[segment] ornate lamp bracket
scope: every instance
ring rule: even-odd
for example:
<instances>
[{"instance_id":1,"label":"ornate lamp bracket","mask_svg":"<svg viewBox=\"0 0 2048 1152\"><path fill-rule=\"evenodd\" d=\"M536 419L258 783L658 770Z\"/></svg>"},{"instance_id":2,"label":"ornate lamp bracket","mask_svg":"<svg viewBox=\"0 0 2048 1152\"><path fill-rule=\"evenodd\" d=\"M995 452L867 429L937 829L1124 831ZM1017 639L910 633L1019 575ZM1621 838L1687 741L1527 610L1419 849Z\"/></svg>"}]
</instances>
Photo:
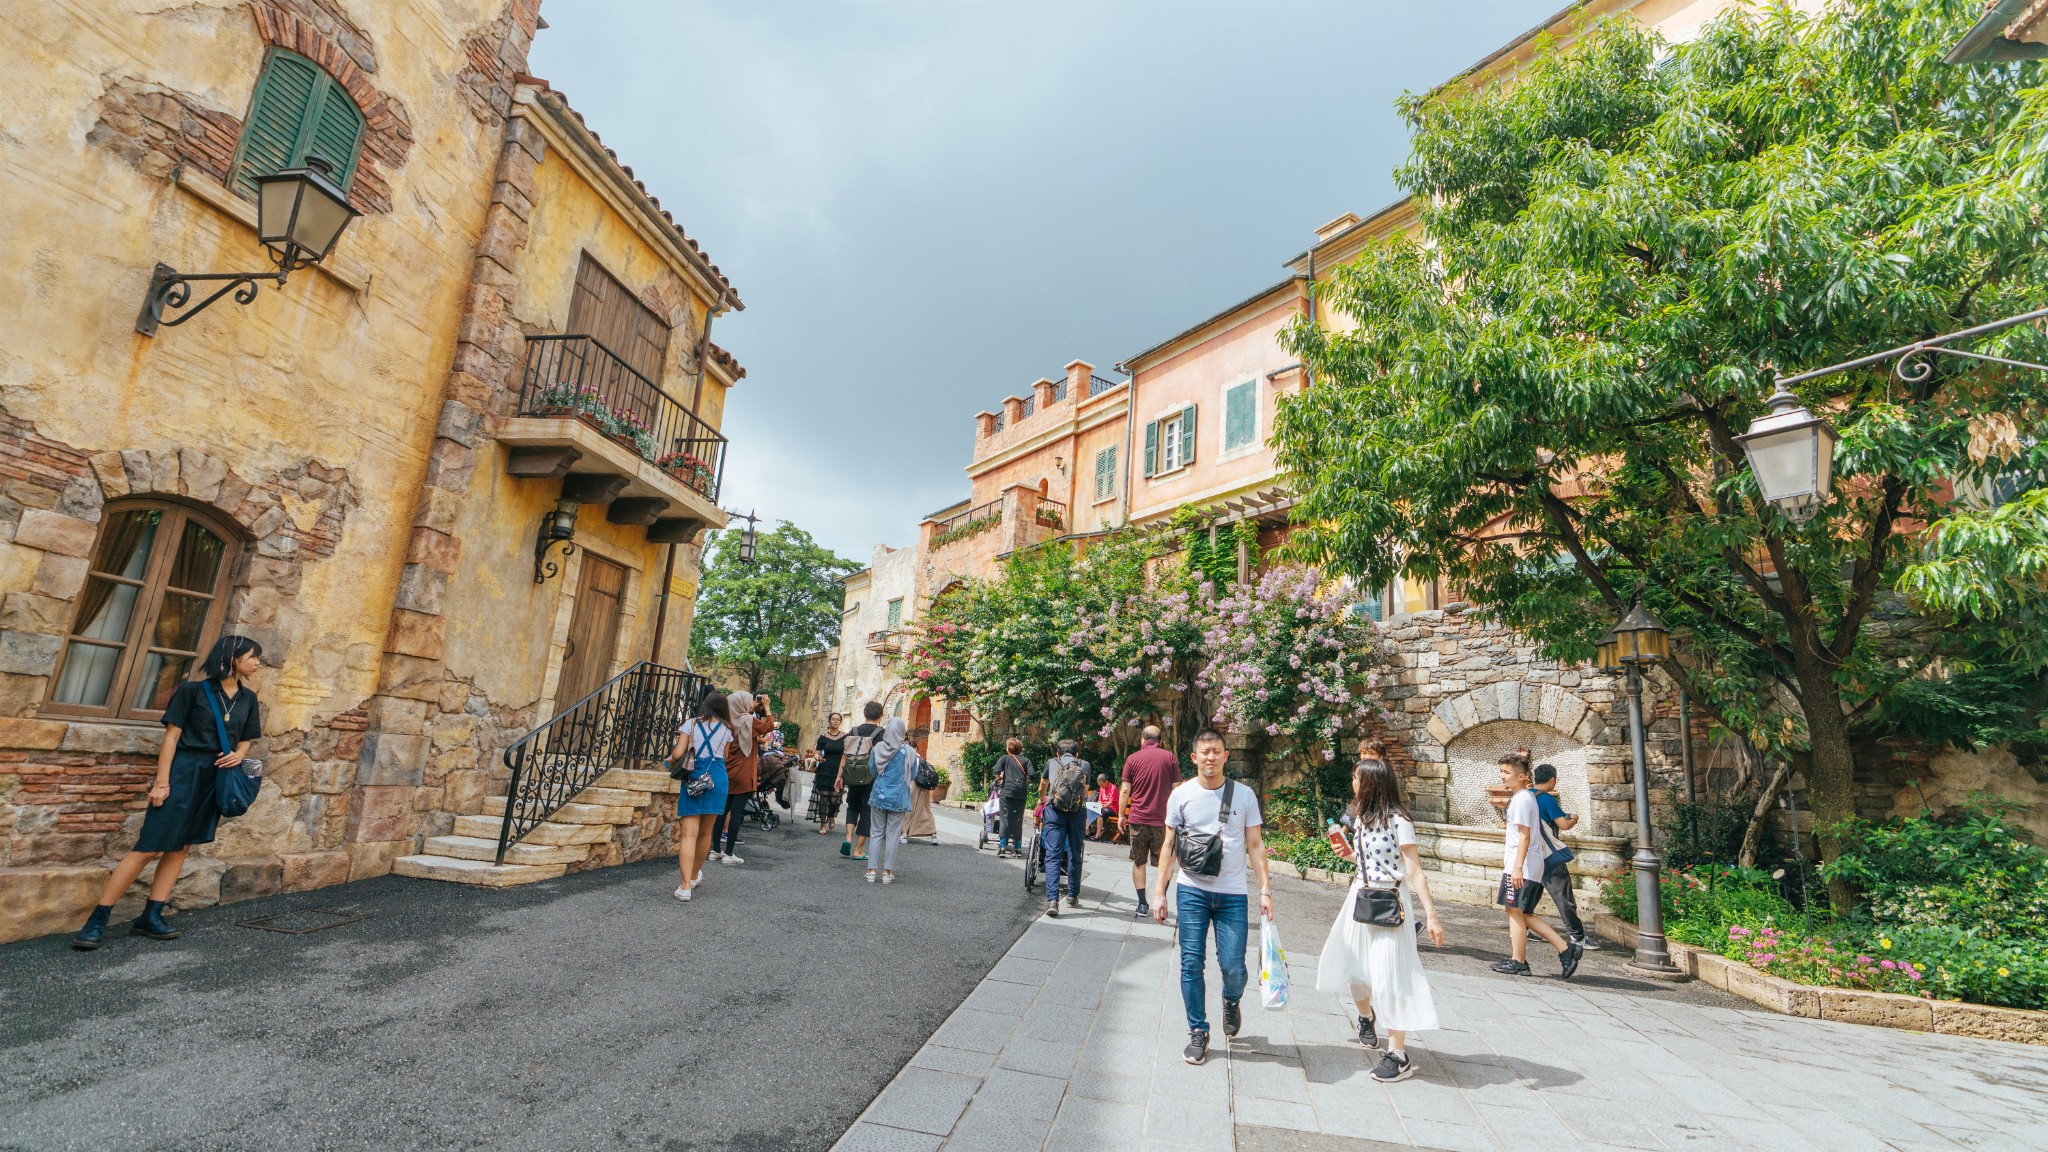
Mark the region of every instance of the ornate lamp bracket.
<instances>
[{"instance_id":1,"label":"ornate lamp bracket","mask_svg":"<svg viewBox=\"0 0 2048 1152\"><path fill-rule=\"evenodd\" d=\"M1953 342L1960 341L2048 318L2048 307L2015 316L1886 350L1807 372L1779 378L1777 382L1780 388L1849 370L1887 361L1896 361L1893 372L1900 381L1911 384L1924 382L1933 373L1933 356L1948 355L2013 367L2048 372L2048 365L1972 352L1948 346Z\"/></svg>"}]
</instances>

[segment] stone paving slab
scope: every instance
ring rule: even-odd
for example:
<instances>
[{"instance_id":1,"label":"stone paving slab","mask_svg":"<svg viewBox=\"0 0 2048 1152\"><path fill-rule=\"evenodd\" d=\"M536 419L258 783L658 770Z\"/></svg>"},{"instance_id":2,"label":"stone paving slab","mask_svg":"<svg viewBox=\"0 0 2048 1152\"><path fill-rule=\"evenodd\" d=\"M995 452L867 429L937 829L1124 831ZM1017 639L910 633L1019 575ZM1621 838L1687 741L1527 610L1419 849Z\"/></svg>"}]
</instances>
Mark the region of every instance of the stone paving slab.
<instances>
[{"instance_id":1,"label":"stone paving slab","mask_svg":"<svg viewBox=\"0 0 2048 1152\"><path fill-rule=\"evenodd\" d=\"M1699 985L1673 986L1631 977L1616 950L1593 955L1573 982L1558 981L1538 945L1535 978L1501 977L1486 970L1506 941L1492 911L1446 906L1447 947L1424 950L1443 1028L1409 1038L1417 1075L1396 1086L1368 1078L1374 1058L1354 1042L1351 1006L1313 989L1316 954L1342 891L1276 876L1274 882L1292 989L1284 1011L1258 1008L1255 947L1242 1034L1224 1047L1219 1032L1205 1066L1187 1066L1173 929L1135 919L1124 853L1089 845L1083 908L1035 923L836 1147L842 1152L882 1149L1044 1149L1062 1152L1383 1152L1388 1149L1717 1149L1866 1152L1977 1149L2048 1150L2048 1054L2036 1047L1782 1017ZM941 813L942 837L972 839L974 825ZM1211 1022L1220 1021L1220 976L1212 963L1208 976Z\"/></svg>"}]
</instances>

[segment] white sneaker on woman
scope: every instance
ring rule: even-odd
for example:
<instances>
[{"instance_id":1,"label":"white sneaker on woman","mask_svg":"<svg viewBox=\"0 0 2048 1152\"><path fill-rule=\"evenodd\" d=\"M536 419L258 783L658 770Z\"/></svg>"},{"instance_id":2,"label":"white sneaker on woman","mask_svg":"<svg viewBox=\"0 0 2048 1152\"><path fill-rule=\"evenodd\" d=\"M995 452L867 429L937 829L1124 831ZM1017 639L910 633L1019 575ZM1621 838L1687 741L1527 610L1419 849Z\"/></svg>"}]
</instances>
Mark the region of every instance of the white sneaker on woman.
<instances>
[{"instance_id":1,"label":"white sneaker on woman","mask_svg":"<svg viewBox=\"0 0 2048 1152\"><path fill-rule=\"evenodd\" d=\"M728 853L721 856L721 863L727 865L739 865L744 863L743 859L734 854Z\"/></svg>"},{"instance_id":2,"label":"white sneaker on woman","mask_svg":"<svg viewBox=\"0 0 2048 1152\"><path fill-rule=\"evenodd\" d=\"M679 887L674 892L675 898L682 902L689 902L692 896L691 889Z\"/></svg>"},{"instance_id":3,"label":"white sneaker on woman","mask_svg":"<svg viewBox=\"0 0 2048 1152\"><path fill-rule=\"evenodd\" d=\"M870 870L865 873L865 878L866 882L873 883L877 882L878 874L875 870Z\"/></svg>"}]
</instances>

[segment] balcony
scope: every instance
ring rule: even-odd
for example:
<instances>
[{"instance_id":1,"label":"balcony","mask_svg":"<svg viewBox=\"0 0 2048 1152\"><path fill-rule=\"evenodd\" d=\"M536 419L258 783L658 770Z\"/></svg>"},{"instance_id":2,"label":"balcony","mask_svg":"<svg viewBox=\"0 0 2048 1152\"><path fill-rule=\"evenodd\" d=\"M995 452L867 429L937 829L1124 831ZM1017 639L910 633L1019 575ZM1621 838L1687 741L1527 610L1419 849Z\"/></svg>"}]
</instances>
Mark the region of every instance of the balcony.
<instances>
[{"instance_id":1,"label":"balcony","mask_svg":"<svg viewBox=\"0 0 2048 1152\"><path fill-rule=\"evenodd\" d=\"M881 655L899 655L902 648L900 631L891 629L873 630L868 635L866 645L868 651Z\"/></svg>"},{"instance_id":2,"label":"balcony","mask_svg":"<svg viewBox=\"0 0 2048 1152\"><path fill-rule=\"evenodd\" d=\"M1065 503L1041 497L1037 500L1033 515L1035 523L1042 527L1063 531L1068 527L1068 509Z\"/></svg>"},{"instance_id":3,"label":"balcony","mask_svg":"<svg viewBox=\"0 0 2048 1152\"><path fill-rule=\"evenodd\" d=\"M722 525L717 504L728 440L594 338L573 334L528 336L526 368L515 414L499 438L515 450L514 475L608 474L625 478L617 495L640 504L675 504L699 519Z\"/></svg>"}]
</instances>

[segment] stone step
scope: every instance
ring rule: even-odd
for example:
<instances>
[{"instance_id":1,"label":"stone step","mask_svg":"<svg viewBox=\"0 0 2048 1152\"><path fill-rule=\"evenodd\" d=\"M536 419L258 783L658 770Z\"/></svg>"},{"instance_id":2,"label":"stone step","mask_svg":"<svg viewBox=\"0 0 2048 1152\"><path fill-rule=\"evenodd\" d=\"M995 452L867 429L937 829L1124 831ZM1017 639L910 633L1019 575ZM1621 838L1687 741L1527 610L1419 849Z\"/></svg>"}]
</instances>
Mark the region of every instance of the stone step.
<instances>
[{"instance_id":1,"label":"stone step","mask_svg":"<svg viewBox=\"0 0 2048 1152\"><path fill-rule=\"evenodd\" d=\"M574 803L586 805L633 808L645 803L649 796L648 792L619 788L592 786L577 794Z\"/></svg>"},{"instance_id":2,"label":"stone step","mask_svg":"<svg viewBox=\"0 0 2048 1152\"><path fill-rule=\"evenodd\" d=\"M558 877L564 874L567 866L563 864L539 865L499 865L487 862L434 855L403 856L394 861L392 871L401 876L439 880L495 888L510 887Z\"/></svg>"},{"instance_id":3,"label":"stone step","mask_svg":"<svg viewBox=\"0 0 2048 1152\"><path fill-rule=\"evenodd\" d=\"M638 817L633 806L606 806L577 803L568 803L548 814L547 823L599 825L615 825L629 823ZM505 796L490 796L485 800L485 811L499 813L504 812L506 800Z\"/></svg>"},{"instance_id":4,"label":"stone step","mask_svg":"<svg viewBox=\"0 0 2048 1152\"><path fill-rule=\"evenodd\" d=\"M589 845L550 845L520 842L508 846L506 860L508 864L533 865L569 864L585 859L589 852ZM424 854L476 861L495 862L497 843L495 838L449 835L433 837L426 841Z\"/></svg>"},{"instance_id":5,"label":"stone step","mask_svg":"<svg viewBox=\"0 0 2048 1152\"><path fill-rule=\"evenodd\" d=\"M612 829L609 825L543 822L530 831L520 842L530 844L553 845L585 845L603 843L610 840ZM455 823L454 834L461 836L487 839L495 843L499 836L503 822L501 816L458 816ZM502 812L502 797L498 808Z\"/></svg>"},{"instance_id":6,"label":"stone step","mask_svg":"<svg viewBox=\"0 0 2048 1152\"><path fill-rule=\"evenodd\" d=\"M594 781L597 786L647 793L661 793L674 794L680 790L680 783L661 771L622 769L612 769Z\"/></svg>"}]
</instances>

